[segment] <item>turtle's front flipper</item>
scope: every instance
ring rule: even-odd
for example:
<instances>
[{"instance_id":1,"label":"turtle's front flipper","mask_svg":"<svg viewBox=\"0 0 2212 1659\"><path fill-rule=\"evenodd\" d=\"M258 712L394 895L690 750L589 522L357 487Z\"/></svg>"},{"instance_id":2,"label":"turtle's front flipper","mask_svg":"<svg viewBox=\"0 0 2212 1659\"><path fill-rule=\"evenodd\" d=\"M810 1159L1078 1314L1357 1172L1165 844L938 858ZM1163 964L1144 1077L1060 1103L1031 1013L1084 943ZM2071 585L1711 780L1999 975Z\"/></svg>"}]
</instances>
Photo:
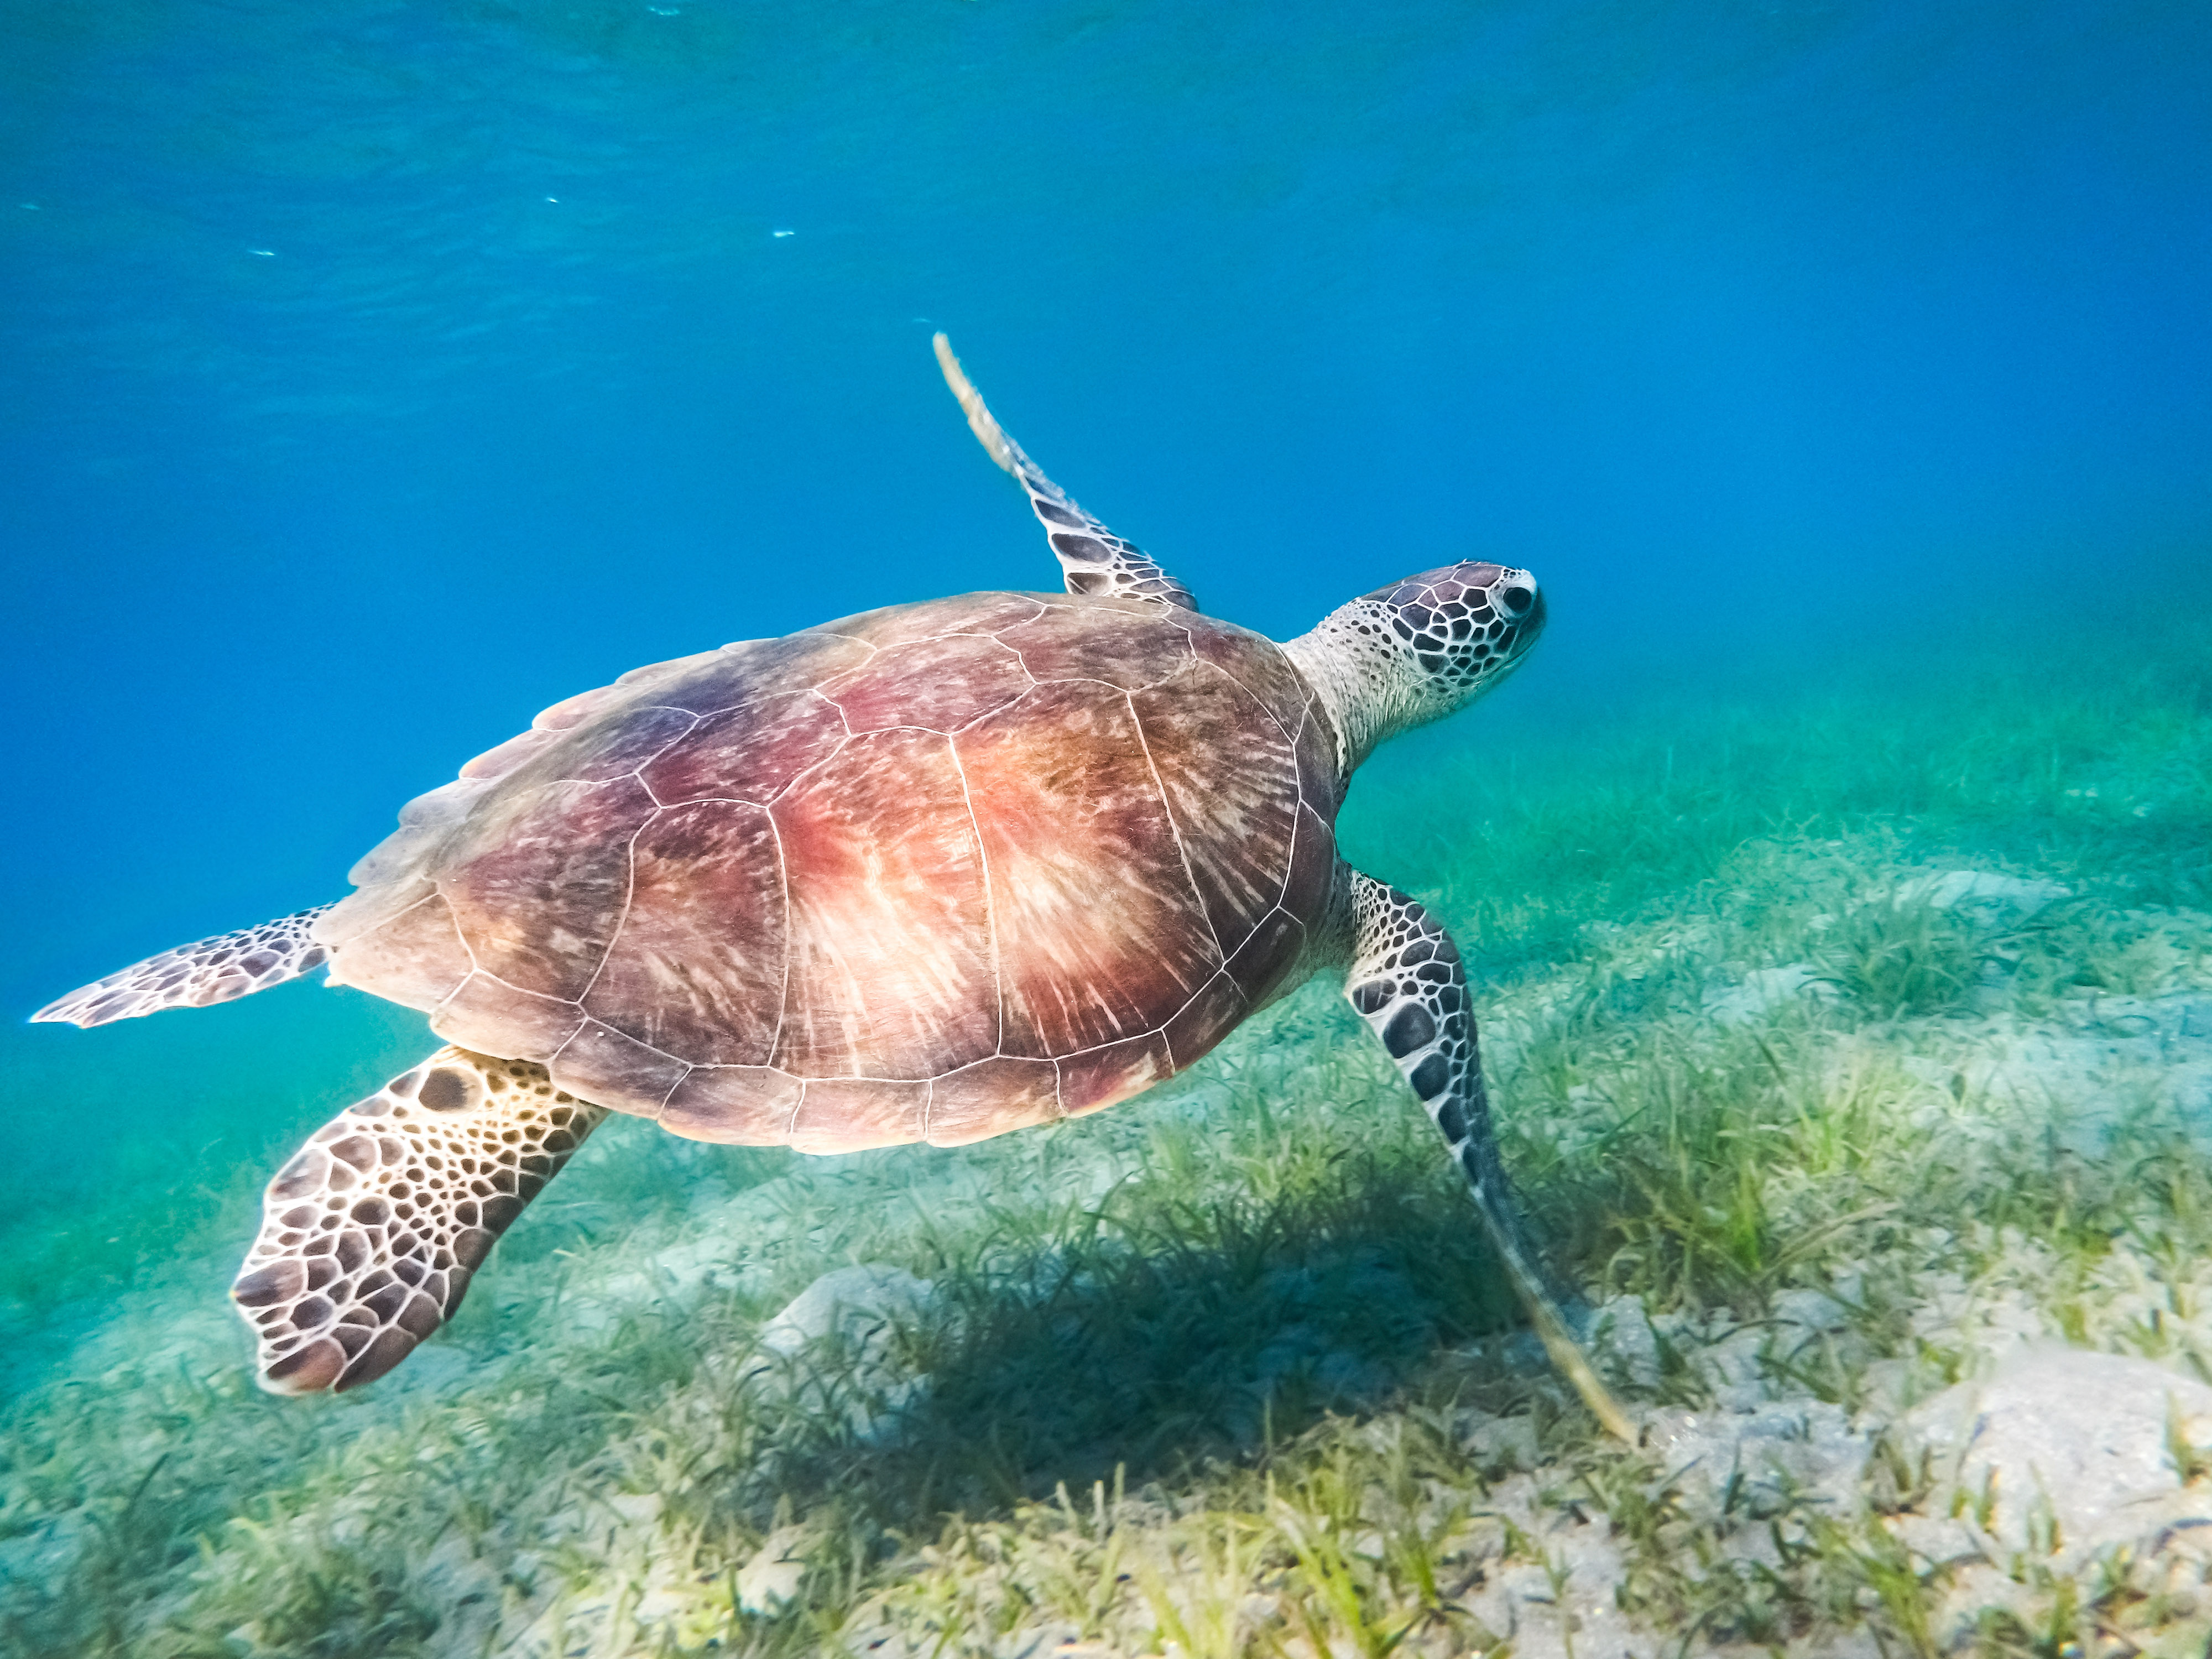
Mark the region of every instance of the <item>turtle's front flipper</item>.
<instances>
[{"instance_id":1,"label":"turtle's front flipper","mask_svg":"<svg viewBox=\"0 0 2212 1659\"><path fill-rule=\"evenodd\" d=\"M1547 1350L1607 1430L1633 1445L1637 1433L1574 1340L1538 1272L1496 1146L1479 1059L1476 1032L1462 958L1449 934L1414 898L1341 866L1355 942L1345 994L1383 1044L1447 1140L1450 1155L1471 1187L1478 1214Z\"/></svg>"},{"instance_id":2,"label":"turtle's front flipper","mask_svg":"<svg viewBox=\"0 0 2212 1659\"><path fill-rule=\"evenodd\" d=\"M499 1060L449 1047L343 1112L316 1133L267 1187L263 1225L232 1289L233 1298L258 1335L259 1382L270 1391L286 1395L350 1389L384 1375L453 1313L494 1243L606 1114L555 1088L542 1065Z\"/></svg>"},{"instance_id":3,"label":"turtle's front flipper","mask_svg":"<svg viewBox=\"0 0 2212 1659\"><path fill-rule=\"evenodd\" d=\"M1198 605L1189 592L1146 555L1084 511L1041 471L1001 428L963 370L944 332L933 336L933 346L946 381L966 414L972 430L995 462L1023 486L1063 569L1066 590L1073 593L1146 599L1196 611Z\"/></svg>"},{"instance_id":4,"label":"turtle's front flipper","mask_svg":"<svg viewBox=\"0 0 2212 1659\"><path fill-rule=\"evenodd\" d=\"M87 1028L173 1007L203 1006L238 998L298 977L323 964L330 952L311 934L313 922L332 907L326 904L246 929L172 949L106 977L53 1002L31 1017L34 1022L70 1023Z\"/></svg>"}]
</instances>

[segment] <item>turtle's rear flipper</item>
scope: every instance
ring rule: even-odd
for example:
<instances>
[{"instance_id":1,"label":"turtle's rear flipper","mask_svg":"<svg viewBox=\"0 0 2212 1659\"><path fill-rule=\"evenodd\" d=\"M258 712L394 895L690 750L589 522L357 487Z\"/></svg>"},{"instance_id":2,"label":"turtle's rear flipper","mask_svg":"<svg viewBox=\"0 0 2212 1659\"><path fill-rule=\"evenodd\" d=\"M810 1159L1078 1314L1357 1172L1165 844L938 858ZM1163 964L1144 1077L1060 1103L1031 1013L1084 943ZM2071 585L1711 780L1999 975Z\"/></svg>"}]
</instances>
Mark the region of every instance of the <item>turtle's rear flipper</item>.
<instances>
[{"instance_id":1,"label":"turtle's rear flipper","mask_svg":"<svg viewBox=\"0 0 2212 1659\"><path fill-rule=\"evenodd\" d=\"M312 937L312 924L331 907L326 905L165 951L58 999L31 1017L34 1022L70 1023L87 1028L170 1007L205 1006L231 1000L299 977L325 963L329 950Z\"/></svg>"},{"instance_id":2,"label":"turtle's rear flipper","mask_svg":"<svg viewBox=\"0 0 2212 1659\"><path fill-rule=\"evenodd\" d=\"M322 1127L267 1187L263 1225L232 1290L233 1299L257 1334L259 1382L271 1393L296 1394L351 1389L386 1373L453 1313L492 1245L606 1113L554 1088L544 1066L447 1048Z\"/></svg>"}]
</instances>

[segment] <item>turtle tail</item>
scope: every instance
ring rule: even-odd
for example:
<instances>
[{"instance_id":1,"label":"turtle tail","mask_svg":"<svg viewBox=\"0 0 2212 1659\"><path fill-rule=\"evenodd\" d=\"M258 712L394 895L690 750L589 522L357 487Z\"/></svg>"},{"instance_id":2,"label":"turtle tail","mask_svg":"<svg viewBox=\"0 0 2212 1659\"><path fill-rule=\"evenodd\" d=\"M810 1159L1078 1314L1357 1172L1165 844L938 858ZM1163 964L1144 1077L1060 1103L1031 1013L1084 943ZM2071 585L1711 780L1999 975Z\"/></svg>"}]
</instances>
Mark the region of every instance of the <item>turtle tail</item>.
<instances>
[{"instance_id":1,"label":"turtle tail","mask_svg":"<svg viewBox=\"0 0 2212 1659\"><path fill-rule=\"evenodd\" d=\"M332 907L325 904L242 930L171 949L60 998L31 1017L34 1022L70 1023L86 1028L179 1006L204 1006L238 998L295 979L325 963L331 952L313 933L313 923Z\"/></svg>"}]
</instances>

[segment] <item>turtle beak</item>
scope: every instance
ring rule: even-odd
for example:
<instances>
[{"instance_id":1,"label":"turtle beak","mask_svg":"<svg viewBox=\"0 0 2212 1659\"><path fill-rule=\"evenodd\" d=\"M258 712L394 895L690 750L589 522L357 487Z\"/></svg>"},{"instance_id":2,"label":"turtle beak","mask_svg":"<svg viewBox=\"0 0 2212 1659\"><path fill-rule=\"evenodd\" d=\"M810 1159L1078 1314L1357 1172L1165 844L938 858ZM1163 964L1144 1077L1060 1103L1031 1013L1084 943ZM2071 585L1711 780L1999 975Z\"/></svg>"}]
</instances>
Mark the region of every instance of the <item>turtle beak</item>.
<instances>
[{"instance_id":1,"label":"turtle beak","mask_svg":"<svg viewBox=\"0 0 2212 1659\"><path fill-rule=\"evenodd\" d=\"M1509 623L1512 630L1508 656L1514 660L1525 653L1541 633L1548 618L1545 597L1534 577L1524 570L1508 570L1491 591L1492 604Z\"/></svg>"}]
</instances>

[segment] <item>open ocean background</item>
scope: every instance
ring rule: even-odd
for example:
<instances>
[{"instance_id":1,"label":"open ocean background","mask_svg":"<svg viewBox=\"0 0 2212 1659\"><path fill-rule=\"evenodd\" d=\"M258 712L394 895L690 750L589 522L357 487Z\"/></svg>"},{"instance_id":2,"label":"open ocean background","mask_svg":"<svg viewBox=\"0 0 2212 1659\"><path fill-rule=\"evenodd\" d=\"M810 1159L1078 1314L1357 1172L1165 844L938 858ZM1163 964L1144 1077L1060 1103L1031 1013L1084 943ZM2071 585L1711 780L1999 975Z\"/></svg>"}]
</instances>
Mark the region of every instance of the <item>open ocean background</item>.
<instances>
[{"instance_id":1,"label":"open ocean background","mask_svg":"<svg viewBox=\"0 0 2212 1659\"><path fill-rule=\"evenodd\" d=\"M1835 677L1911 674L1981 651L2041 665L2060 698L2097 647L2207 604L2212 556L2212 11L2182 4L853 4L146 1L9 7L0 71L0 340L9 759L0 1005L21 1011L157 949L327 900L404 802L560 698L641 663L943 592L1048 584L1053 566L1015 491L976 453L927 349L942 326L1010 428L1081 501L1167 562L1214 611L1282 637L1396 574L1479 553L1534 568L1555 618L1540 657L1455 742L1686 692L1793 693ZM243 1097L295 1090L305 1123L414 1038L366 999L300 990L103 1032L0 1027L14 1133L0 1203L31 1204L146 1133L191 1144L224 1133Z\"/></svg>"},{"instance_id":2,"label":"open ocean background","mask_svg":"<svg viewBox=\"0 0 2212 1659\"><path fill-rule=\"evenodd\" d=\"M640 664L945 592L1051 585L1054 564L1018 493L976 449L929 356L941 327L1009 429L1073 495L1186 580L1208 610L1283 638L1397 574L1471 556L1531 567L1553 618L1541 649L1496 699L1375 763L1346 813L1347 850L1386 875L1394 853L1361 791L1407 797L1468 755L1602 752L1608 729L1668 709L1686 731L1832 690L1927 696L1992 665L2031 701L2075 699L2120 665L2197 672L2212 605L2212 8L2154 0L1162 3L1162 0L0 0L0 556L9 811L0 818L2 1217L12 1239L48 1238L52 1285L18 1284L13 1383L46 1378L41 1321L82 1322L294 1139L425 1046L417 1015L311 986L88 1033L21 1021L49 999L157 950L330 900L399 806L558 700Z\"/></svg>"}]
</instances>

